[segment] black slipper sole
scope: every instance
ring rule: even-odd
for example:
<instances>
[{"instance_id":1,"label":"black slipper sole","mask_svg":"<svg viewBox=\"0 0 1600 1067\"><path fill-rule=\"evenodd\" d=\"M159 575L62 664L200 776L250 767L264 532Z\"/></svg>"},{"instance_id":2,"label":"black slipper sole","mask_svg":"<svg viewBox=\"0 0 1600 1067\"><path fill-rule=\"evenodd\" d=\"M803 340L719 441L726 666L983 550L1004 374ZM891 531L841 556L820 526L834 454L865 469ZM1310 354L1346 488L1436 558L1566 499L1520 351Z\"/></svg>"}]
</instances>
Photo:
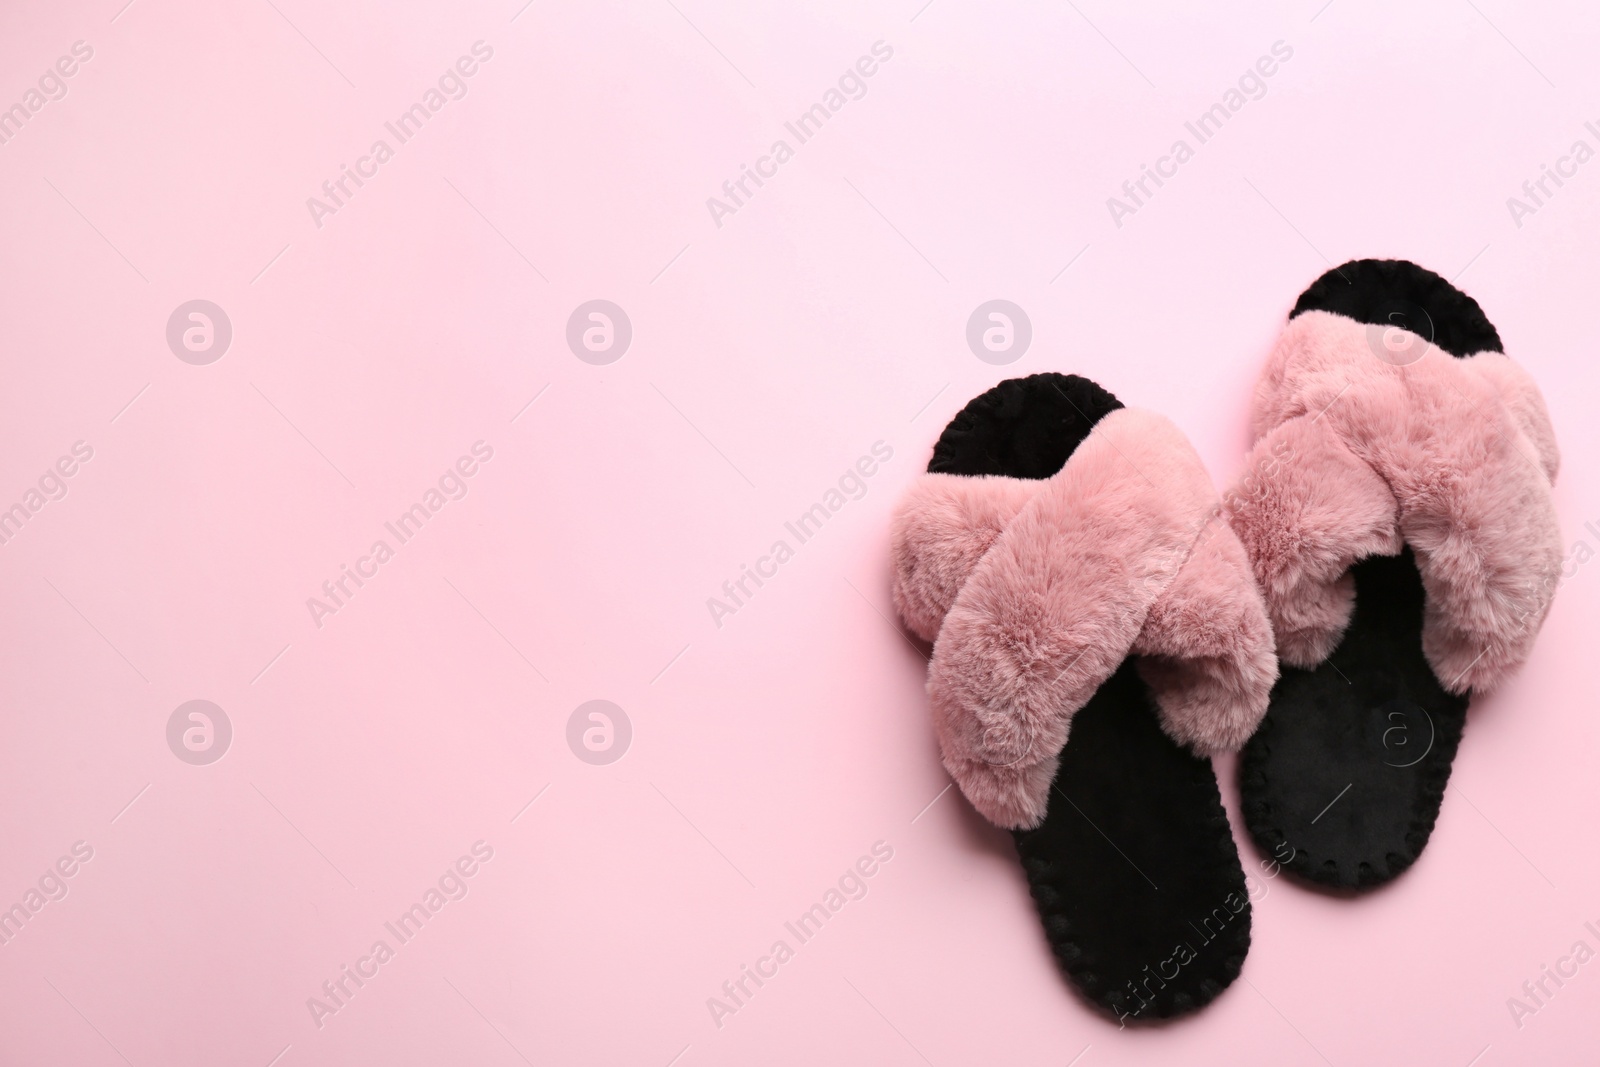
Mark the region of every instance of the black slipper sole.
<instances>
[{"instance_id":1,"label":"black slipper sole","mask_svg":"<svg viewBox=\"0 0 1600 1067\"><path fill-rule=\"evenodd\" d=\"M1339 890L1364 890L1390 881L1414 864L1432 834L1462 734L1469 697L1447 693L1422 654L1424 590L1410 547L1397 557L1367 557L1352 568L1356 586L1355 610L1348 630L1329 658L1311 671L1283 666L1264 720L1243 751L1240 768L1243 816L1256 845L1292 874L1319 886ZM1481 350L1503 351L1500 338L1475 301L1432 272L1405 261L1351 262L1322 276L1300 297L1290 317L1312 310L1332 311L1363 323L1402 326L1459 358Z\"/></svg>"},{"instance_id":2,"label":"black slipper sole","mask_svg":"<svg viewBox=\"0 0 1600 1067\"><path fill-rule=\"evenodd\" d=\"M1012 834L1050 945L1069 981L1095 1006L1127 1022L1153 1021L1195 1010L1210 1002L1239 975L1250 943L1251 907L1243 872L1211 763L1174 743L1159 727L1157 707L1130 657L1075 716L1052 788L1046 819L1038 828ZM1056 473L1101 416L1123 405L1093 383L1075 376L1043 374L1006 381L969 403L944 430L928 469L932 472L969 475L992 474L1043 479Z\"/></svg>"}]
</instances>

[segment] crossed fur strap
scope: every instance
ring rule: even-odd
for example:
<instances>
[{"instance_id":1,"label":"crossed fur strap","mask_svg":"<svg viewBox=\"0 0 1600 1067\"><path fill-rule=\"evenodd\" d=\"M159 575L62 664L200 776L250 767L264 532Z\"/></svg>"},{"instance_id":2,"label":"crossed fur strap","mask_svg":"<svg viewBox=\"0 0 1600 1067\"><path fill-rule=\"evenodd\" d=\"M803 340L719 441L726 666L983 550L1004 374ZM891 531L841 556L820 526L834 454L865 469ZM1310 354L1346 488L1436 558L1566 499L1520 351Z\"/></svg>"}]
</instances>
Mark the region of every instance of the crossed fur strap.
<instances>
[{"instance_id":1,"label":"crossed fur strap","mask_svg":"<svg viewBox=\"0 0 1600 1067\"><path fill-rule=\"evenodd\" d=\"M935 645L927 685L945 766L976 808L1000 827L1025 828L1041 823L1072 717L1131 654L1157 700L1166 733L1203 753L1239 747L1263 716L1277 671L1269 623L1243 547L1220 515L1219 499L1196 453L1176 426L1160 415L1123 407L1104 416L1056 475L1043 481L993 476L920 475L897 510L892 533L895 603L910 629Z\"/></svg>"},{"instance_id":2,"label":"crossed fur strap","mask_svg":"<svg viewBox=\"0 0 1600 1067\"><path fill-rule=\"evenodd\" d=\"M1368 555L1393 555L1411 545L1425 589L1423 651L1442 685L1453 693L1489 689L1524 662L1558 585L1562 551L1551 488L1560 460L1544 401L1532 379L1501 351L1483 351L1462 359L1420 342L1400 350L1414 360L1403 363L1382 357L1381 328L1320 310L1293 317L1280 338L1257 388L1253 415L1257 437L1242 483L1228 494L1229 521L1247 548L1271 615L1281 659L1294 666L1315 667L1335 649L1352 617L1355 591L1350 565Z\"/></svg>"}]
</instances>

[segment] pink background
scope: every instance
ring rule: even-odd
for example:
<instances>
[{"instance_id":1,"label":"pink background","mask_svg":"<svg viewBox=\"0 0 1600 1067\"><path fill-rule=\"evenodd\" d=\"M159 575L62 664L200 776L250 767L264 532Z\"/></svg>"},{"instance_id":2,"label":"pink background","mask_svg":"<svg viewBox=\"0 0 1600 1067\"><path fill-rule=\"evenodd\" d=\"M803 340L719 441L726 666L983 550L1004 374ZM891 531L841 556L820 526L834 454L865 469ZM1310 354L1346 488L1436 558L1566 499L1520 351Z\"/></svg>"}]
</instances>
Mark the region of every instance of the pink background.
<instances>
[{"instance_id":1,"label":"pink background","mask_svg":"<svg viewBox=\"0 0 1600 1067\"><path fill-rule=\"evenodd\" d=\"M888 621L887 517L951 414L1004 376L1072 370L1177 420L1223 484L1240 472L1249 386L1296 293L1331 265L1359 256L1405 256L1460 280L1545 389L1565 455L1558 499L1566 540L1600 550L1593 339L1600 162L1588 163L1519 228L1505 202L1600 119L1593 13L1478 0L1395 6L1366 0L1243 3L1187 16L1090 0L1063 5L914 0L751 9L704 0L447 4L14 0L0 15L0 107L16 102L79 39L94 55L1 151L0 508L16 502L80 439L95 454L0 552L5 742L0 760L0 907L17 901L79 840L94 855L0 952L0 1062L85 1064L700 1064L1572 1063L1595 1057L1600 963L1590 963L1519 1029L1506 1002L1600 923L1595 634L1600 563L1575 569L1522 676L1475 706L1432 846L1395 886L1351 903L1264 878L1241 830L1241 856L1258 877L1254 947L1241 980L1202 1015L1154 1032L1120 1032L1085 1008L1056 974L1009 842L945 788L922 696L923 661ZM742 1010L716 1027L705 1004L879 840L894 857ZM494 458L321 629L305 605L479 439ZM1281 39L1294 56L1137 214L1114 226L1105 203ZM880 439L894 456L738 613L715 626L705 604ZM494 857L320 1029L305 1004L480 839ZM480 39L494 57L335 214L315 226L305 204ZM881 39L894 56L720 228L704 204ZM963 338L968 314L992 297L1016 301L1032 319L1033 346L1009 367L980 362ZM623 359L592 367L566 348L567 316L596 297L624 307L635 335ZM235 336L217 363L182 363L164 339L172 309L197 297L225 308ZM167 718L189 699L214 700L234 727L222 760L193 767L167 748ZM623 707L634 735L621 761L593 767L567 747L567 718L591 698ZM1224 793L1238 823L1233 761L1218 761Z\"/></svg>"}]
</instances>

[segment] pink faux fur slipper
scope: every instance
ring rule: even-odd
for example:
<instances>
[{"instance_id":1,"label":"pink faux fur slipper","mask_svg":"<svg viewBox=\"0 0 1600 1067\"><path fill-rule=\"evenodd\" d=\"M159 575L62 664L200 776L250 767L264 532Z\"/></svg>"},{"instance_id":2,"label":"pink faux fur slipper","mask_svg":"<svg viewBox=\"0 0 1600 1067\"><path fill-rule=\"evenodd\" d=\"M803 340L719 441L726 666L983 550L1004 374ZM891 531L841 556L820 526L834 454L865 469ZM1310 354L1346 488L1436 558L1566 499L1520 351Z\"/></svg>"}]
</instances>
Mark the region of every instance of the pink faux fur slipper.
<instances>
[{"instance_id":1,"label":"pink faux fur slipper","mask_svg":"<svg viewBox=\"0 0 1600 1067\"><path fill-rule=\"evenodd\" d=\"M1255 442L1244 481L1229 496L1229 520L1246 548L1267 603L1285 673L1265 724L1242 761L1246 819L1262 848L1278 856L1293 853L1289 869L1331 887L1380 885L1414 863L1433 828L1471 694L1499 685L1526 660L1557 586L1562 552L1551 488L1559 463L1554 434L1536 384L1509 357L1477 304L1433 273L1403 261L1358 261L1329 272L1302 296L1271 355L1254 397Z\"/></svg>"},{"instance_id":2,"label":"pink faux fur slipper","mask_svg":"<svg viewBox=\"0 0 1600 1067\"><path fill-rule=\"evenodd\" d=\"M1050 940L1069 976L1093 1001L1125 1018L1157 1018L1200 1006L1236 976L1248 943L1248 898L1207 755L1241 746L1261 718L1277 673L1270 626L1243 547L1221 516L1220 501L1193 448L1169 419L1122 405L1083 378L1041 375L1005 383L958 414L897 511L892 534L895 604L910 628L934 646L927 687L945 767L974 807L995 825L1014 831Z\"/></svg>"}]
</instances>

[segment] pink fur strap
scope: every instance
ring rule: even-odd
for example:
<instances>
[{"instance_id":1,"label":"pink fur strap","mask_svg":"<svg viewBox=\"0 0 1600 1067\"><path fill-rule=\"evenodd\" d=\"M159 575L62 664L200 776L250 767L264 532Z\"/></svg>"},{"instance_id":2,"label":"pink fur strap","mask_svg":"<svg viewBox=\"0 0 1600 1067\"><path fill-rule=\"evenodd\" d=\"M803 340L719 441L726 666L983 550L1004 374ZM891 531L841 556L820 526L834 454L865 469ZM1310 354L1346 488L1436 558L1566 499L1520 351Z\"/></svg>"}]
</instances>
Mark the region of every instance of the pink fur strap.
<instances>
[{"instance_id":1,"label":"pink fur strap","mask_svg":"<svg viewBox=\"0 0 1600 1067\"><path fill-rule=\"evenodd\" d=\"M1503 353L1487 351L1458 359L1430 344L1405 363L1381 358L1370 327L1340 315L1314 310L1293 318L1279 339L1256 391L1254 417L1258 436L1243 481L1228 496L1229 520L1247 549L1267 602L1283 662L1311 668L1332 653L1349 623L1355 599L1349 566L1367 555L1392 555L1411 545L1425 589L1424 652L1444 688L1457 693L1492 688L1523 663L1548 610L1559 578L1562 550L1551 490L1560 459L1543 399L1531 378Z\"/></svg>"},{"instance_id":2,"label":"pink fur strap","mask_svg":"<svg viewBox=\"0 0 1600 1067\"><path fill-rule=\"evenodd\" d=\"M927 474L920 477L896 512L893 534L895 604L913 631L936 644L927 684L945 766L978 810L1001 827L1028 827L1040 823L1072 717L1130 654L1140 655L1140 669L1157 699L1168 734L1205 752L1242 745L1264 713L1276 670L1271 631L1242 546L1219 516L1217 496L1192 446L1168 419L1126 407L1106 415L1055 476L1045 481Z\"/></svg>"}]
</instances>

